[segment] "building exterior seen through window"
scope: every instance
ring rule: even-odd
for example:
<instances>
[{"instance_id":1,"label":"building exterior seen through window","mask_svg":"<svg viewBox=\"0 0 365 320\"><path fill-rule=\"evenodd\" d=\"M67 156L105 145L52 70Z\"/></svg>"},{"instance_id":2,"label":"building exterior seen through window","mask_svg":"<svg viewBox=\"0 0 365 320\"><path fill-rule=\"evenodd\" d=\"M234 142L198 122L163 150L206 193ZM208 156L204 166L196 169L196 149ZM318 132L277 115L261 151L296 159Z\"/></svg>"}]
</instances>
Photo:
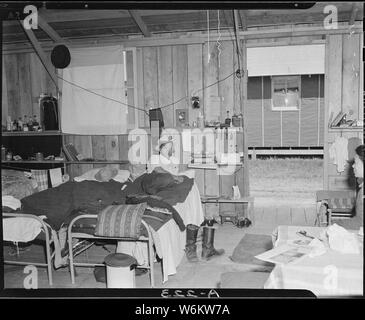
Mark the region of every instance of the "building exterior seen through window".
<instances>
[{"instance_id":1,"label":"building exterior seen through window","mask_svg":"<svg viewBox=\"0 0 365 320\"><path fill-rule=\"evenodd\" d=\"M272 96L272 111L292 111L299 110L300 104L300 83L301 79L300 75L296 76L271 76Z\"/></svg>"}]
</instances>

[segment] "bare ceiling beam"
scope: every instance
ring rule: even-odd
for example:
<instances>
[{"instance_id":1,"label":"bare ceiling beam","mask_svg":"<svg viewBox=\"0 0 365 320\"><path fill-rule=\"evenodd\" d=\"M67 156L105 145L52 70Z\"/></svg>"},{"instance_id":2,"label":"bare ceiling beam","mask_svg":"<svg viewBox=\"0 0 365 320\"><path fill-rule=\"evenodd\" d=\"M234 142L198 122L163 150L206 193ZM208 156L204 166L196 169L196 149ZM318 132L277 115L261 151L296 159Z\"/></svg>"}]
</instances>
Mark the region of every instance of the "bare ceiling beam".
<instances>
[{"instance_id":1,"label":"bare ceiling beam","mask_svg":"<svg viewBox=\"0 0 365 320\"><path fill-rule=\"evenodd\" d=\"M246 14L244 10L238 10L238 13L240 18L241 26L243 31L247 31L247 18Z\"/></svg>"},{"instance_id":2,"label":"bare ceiling beam","mask_svg":"<svg viewBox=\"0 0 365 320\"><path fill-rule=\"evenodd\" d=\"M359 3L353 3L350 17L349 21L349 25L354 25L356 18L358 12L360 8L359 7Z\"/></svg>"},{"instance_id":3,"label":"bare ceiling beam","mask_svg":"<svg viewBox=\"0 0 365 320\"><path fill-rule=\"evenodd\" d=\"M43 31L46 32L49 37L55 42L59 44L63 43L67 43L67 41L60 36L47 22L48 21L44 20L42 16L40 14L38 17L38 24Z\"/></svg>"},{"instance_id":4,"label":"bare ceiling beam","mask_svg":"<svg viewBox=\"0 0 365 320\"><path fill-rule=\"evenodd\" d=\"M31 29L24 28L22 22L21 24L27 36L43 65L49 75L54 83L57 89L57 91L59 90L58 85L58 80L56 75L55 70L49 63L47 59L46 55L36 37L34 33Z\"/></svg>"},{"instance_id":5,"label":"bare ceiling beam","mask_svg":"<svg viewBox=\"0 0 365 320\"><path fill-rule=\"evenodd\" d=\"M142 19L139 13L135 10L129 10L129 12L132 17L138 26L145 37L151 37L151 34L148 29L146 25Z\"/></svg>"}]
</instances>

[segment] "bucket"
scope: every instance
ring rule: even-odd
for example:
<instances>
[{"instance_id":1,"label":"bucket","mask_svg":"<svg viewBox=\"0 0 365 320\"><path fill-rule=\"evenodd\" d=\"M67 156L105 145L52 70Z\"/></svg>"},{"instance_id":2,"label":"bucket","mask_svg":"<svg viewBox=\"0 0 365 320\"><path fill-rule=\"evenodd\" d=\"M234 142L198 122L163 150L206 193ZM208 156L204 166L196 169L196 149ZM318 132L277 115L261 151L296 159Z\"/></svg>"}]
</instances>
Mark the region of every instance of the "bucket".
<instances>
[{"instance_id":1,"label":"bucket","mask_svg":"<svg viewBox=\"0 0 365 320\"><path fill-rule=\"evenodd\" d=\"M109 255L105 258L105 262L107 271L107 288L135 288L135 266L138 264L135 258L129 255L121 253L114 253Z\"/></svg>"}]
</instances>

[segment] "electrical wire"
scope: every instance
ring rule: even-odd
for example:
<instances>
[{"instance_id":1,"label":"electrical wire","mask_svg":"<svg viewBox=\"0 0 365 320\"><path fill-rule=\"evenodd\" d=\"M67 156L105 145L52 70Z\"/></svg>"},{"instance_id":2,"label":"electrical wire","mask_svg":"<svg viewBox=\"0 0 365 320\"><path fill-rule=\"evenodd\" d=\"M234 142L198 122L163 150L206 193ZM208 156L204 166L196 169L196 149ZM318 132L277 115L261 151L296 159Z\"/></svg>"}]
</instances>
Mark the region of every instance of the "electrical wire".
<instances>
[{"instance_id":1,"label":"electrical wire","mask_svg":"<svg viewBox=\"0 0 365 320\"><path fill-rule=\"evenodd\" d=\"M235 70L234 72L230 74L224 78L217 81L205 87L198 89L200 90L194 91L193 95L194 97L197 93L210 87L226 80L232 76L237 72ZM161 107L160 108L162 109L178 103L179 102L191 96L189 95L187 95L183 97L176 101Z\"/></svg>"},{"instance_id":2,"label":"electrical wire","mask_svg":"<svg viewBox=\"0 0 365 320\"><path fill-rule=\"evenodd\" d=\"M220 38L221 40L220 25L220 14L219 9L217 14L218 22L218 37L217 42L218 58L218 66L220 69L220 59L221 51L222 51L220 47L221 47Z\"/></svg>"},{"instance_id":3,"label":"electrical wire","mask_svg":"<svg viewBox=\"0 0 365 320\"><path fill-rule=\"evenodd\" d=\"M208 64L210 61L210 34L209 17L209 10L207 10L207 33L208 31L207 37L208 35L207 44L207 50Z\"/></svg>"},{"instance_id":4,"label":"electrical wire","mask_svg":"<svg viewBox=\"0 0 365 320\"><path fill-rule=\"evenodd\" d=\"M133 105L130 105L118 100L103 95L95 92L91 90L81 86L77 84L65 79L58 75L56 77L67 83L78 88L88 92L92 94L96 95L105 99L118 103L131 108L146 112L147 113L145 109L140 108Z\"/></svg>"}]
</instances>

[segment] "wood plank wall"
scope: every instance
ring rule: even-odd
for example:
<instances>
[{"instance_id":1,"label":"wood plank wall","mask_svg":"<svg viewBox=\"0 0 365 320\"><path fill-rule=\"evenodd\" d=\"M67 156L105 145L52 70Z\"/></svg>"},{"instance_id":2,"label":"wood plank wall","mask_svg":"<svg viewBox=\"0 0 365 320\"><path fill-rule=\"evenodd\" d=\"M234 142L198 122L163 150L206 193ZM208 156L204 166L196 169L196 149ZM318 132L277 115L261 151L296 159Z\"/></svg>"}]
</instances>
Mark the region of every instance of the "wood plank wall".
<instances>
[{"instance_id":1,"label":"wood plank wall","mask_svg":"<svg viewBox=\"0 0 365 320\"><path fill-rule=\"evenodd\" d=\"M221 41L220 52L215 42L210 42L210 59L208 63L208 44L188 44L168 46L144 47L137 49L137 75L139 106L147 111L151 108L162 107L165 125L167 128L176 126L176 109L188 109L189 124L192 125L201 111L204 115L208 115L210 98L222 97L221 114L221 119L226 118L226 111L230 111L230 115L241 110L238 101L238 79L233 75L226 80L217 84L213 84L233 73L237 66L236 58L232 41ZM148 117L143 111L139 111L140 127L149 127ZM199 96L201 109L192 109L191 96ZM201 90L210 85L209 89ZM176 104L169 105L177 100Z\"/></svg>"},{"instance_id":2,"label":"wood plank wall","mask_svg":"<svg viewBox=\"0 0 365 320\"><path fill-rule=\"evenodd\" d=\"M325 100L324 161L324 189L346 189L353 188L354 184L349 182L349 165L347 165L344 172L339 173L329 156L329 148L338 136L342 136L348 139L353 138L358 138L363 142L363 130L338 130L334 131L327 128L332 113L332 119L341 111L348 113L352 112L352 119L363 119L363 94L361 89L363 74L363 69L360 64L362 52L362 39L360 34L345 34L343 35L329 35L326 40L326 63L325 86Z\"/></svg>"},{"instance_id":3,"label":"wood plank wall","mask_svg":"<svg viewBox=\"0 0 365 320\"><path fill-rule=\"evenodd\" d=\"M127 101L145 109L167 105L176 100L183 98L179 103L163 109L163 113L166 127L175 127L176 123L175 115L176 109L185 108L189 109L189 119L190 125L196 118L200 110L192 110L190 97L194 95L200 97L201 110L204 114L208 114L210 109L210 101L212 97L221 97L221 117L225 117L227 109L232 113L239 113L241 108L239 101L239 80L233 76L224 81L212 86L207 90L200 89L226 77L237 69L238 64L233 41L227 40L221 42L219 53L216 43L210 43L210 51L211 57L208 63L208 43L196 44L162 45L146 47L137 47L136 52L136 62L138 91L137 95L138 101ZM361 82L362 72L360 67L361 43L361 35L356 34L327 35L326 87L325 91L326 103L326 112L324 122L328 122L329 113L333 111L336 113L340 110L352 110L355 116L363 119ZM3 56L3 74L2 121L4 125L8 114L12 119L34 114L39 115L38 97L42 93L57 94L52 82L35 53L18 53ZM125 141L126 137L69 137L70 141L80 148L86 156L95 157L118 157L125 160ZM210 177L211 173L197 173L197 180L202 181L199 187L202 193L228 193L228 183L212 183L207 180L215 181L216 177ZM140 127L149 127L148 116L142 111L138 111L138 118ZM249 40L250 45L256 43L261 45L270 40L263 39L255 41ZM354 77L353 68L361 70L359 77ZM261 112L265 112L268 107L265 103L261 106ZM297 37L293 43L297 44L301 43L301 38ZM328 133L325 129L325 141L328 141ZM328 166L324 169L327 177L328 171ZM131 115L128 121L135 121ZM79 172L87 170L80 167ZM324 155L328 164L328 155ZM272 45L279 40L274 39ZM311 39L303 39L309 43ZM263 122L267 121L264 114ZM282 38L280 45L286 39Z\"/></svg>"},{"instance_id":4,"label":"wood plank wall","mask_svg":"<svg viewBox=\"0 0 365 320\"><path fill-rule=\"evenodd\" d=\"M2 100L2 125L6 123L7 116L10 116L12 120L17 119L20 117L23 119L24 115L30 116L33 115L37 115L39 120L40 114L38 100L40 94L45 93L55 95L57 94L55 86L51 79L35 53L17 53L19 54L3 55L3 62ZM50 54L46 55L50 60Z\"/></svg>"}]
</instances>

